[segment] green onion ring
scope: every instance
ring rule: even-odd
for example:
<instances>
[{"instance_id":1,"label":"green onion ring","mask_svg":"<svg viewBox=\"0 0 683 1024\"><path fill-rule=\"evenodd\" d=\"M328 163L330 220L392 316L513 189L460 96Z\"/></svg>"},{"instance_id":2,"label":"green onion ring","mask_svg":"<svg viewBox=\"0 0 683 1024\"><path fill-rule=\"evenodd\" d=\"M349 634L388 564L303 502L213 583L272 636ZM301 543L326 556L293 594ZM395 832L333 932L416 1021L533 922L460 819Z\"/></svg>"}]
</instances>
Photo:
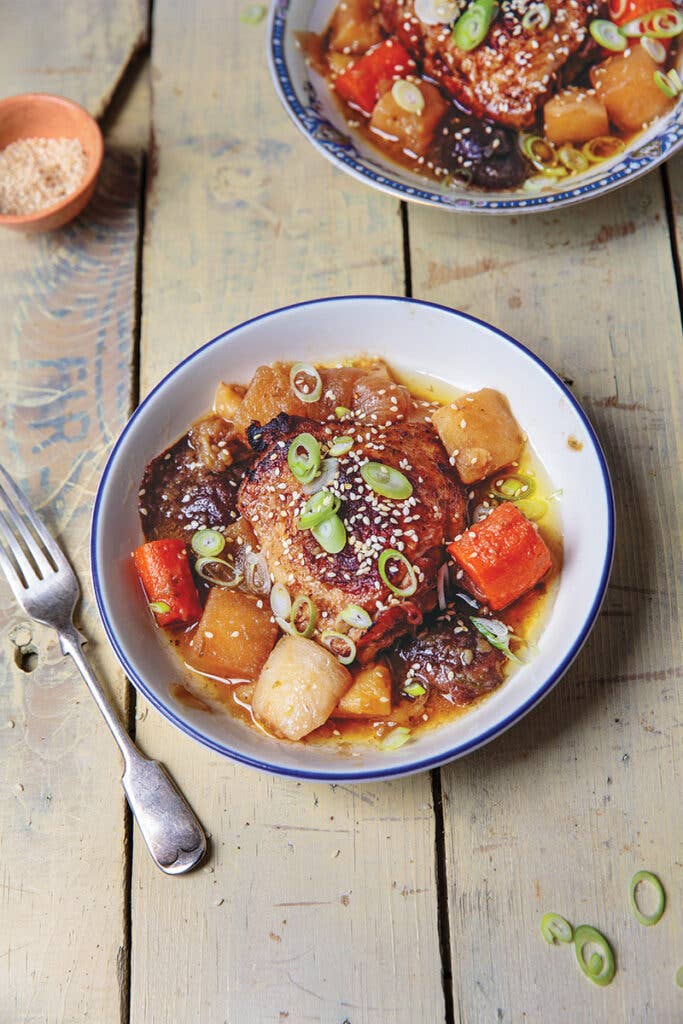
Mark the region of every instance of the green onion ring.
<instances>
[{"instance_id":1,"label":"green onion ring","mask_svg":"<svg viewBox=\"0 0 683 1024\"><path fill-rule=\"evenodd\" d=\"M340 499L330 491L321 490L310 497L304 506L304 510L297 520L297 526L299 530L309 530L319 525L326 519L338 512L341 504Z\"/></svg>"},{"instance_id":2,"label":"green onion ring","mask_svg":"<svg viewBox=\"0 0 683 1024\"><path fill-rule=\"evenodd\" d=\"M335 409L335 414L336 418L341 420L346 416L352 415L352 410L347 407L343 406L337 406Z\"/></svg>"},{"instance_id":3,"label":"green onion ring","mask_svg":"<svg viewBox=\"0 0 683 1024\"><path fill-rule=\"evenodd\" d=\"M220 587L227 588L232 588L238 585L242 579L242 575L235 571L235 566L224 559L215 556L199 557L195 565L195 570L198 575L207 582ZM232 579L226 580L220 577L217 577L206 571L206 565L217 564L227 567L231 571L233 575Z\"/></svg>"},{"instance_id":4,"label":"green onion ring","mask_svg":"<svg viewBox=\"0 0 683 1024\"><path fill-rule=\"evenodd\" d=\"M588 169L590 165L588 159L585 154L570 144L564 144L558 149L557 154L560 161L571 173L581 173Z\"/></svg>"},{"instance_id":5,"label":"green onion ring","mask_svg":"<svg viewBox=\"0 0 683 1024\"><path fill-rule=\"evenodd\" d=\"M666 904L666 899L664 889L659 878L648 870L641 870L635 873L630 883L629 894L631 909L637 921L644 926L652 926L658 923L664 912ZM655 890L657 901L653 914L645 914L640 908L637 901L636 892L638 885L648 883Z\"/></svg>"},{"instance_id":6,"label":"green onion ring","mask_svg":"<svg viewBox=\"0 0 683 1024\"><path fill-rule=\"evenodd\" d=\"M620 139L613 136L600 136L586 142L582 147L582 151L591 163L597 163L611 159L620 153L625 149L625 143Z\"/></svg>"},{"instance_id":7,"label":"green onion ring","mask_svg":"<svg viewBox=\"0 0 683 1024\"><path fill-rule=\"evenodd\" d=\"M519 473L512 473L503 477L497 476L491 489L491 493L496 497L506 500L514 501L519 499L531 497L535 493L536 487L536 482L532 476Z\"/></svg>"},{"instance_id":8,"label":"green onion ring","mask_svg":"<svg viewBox=\"0 0 683 1024\"><path fill-rule=\"evenodd\" d=\"M352 627L362 629L368 629L372 624L372 618L366 610L357 604L349 604L340 613L339 618Z\"/></svg>"},{"instance_id":9,"label":"green onion ring","mask_svg":"<svg viewBox=\"0 0 683 1024\"><path fill-rule=\"evenodd\" d=\"M310 495L314 494L325 488L336 479L339 469L339 459L333 458L324 458L319 467L319 473L309 482L302 483L302 490L305 494Z\"/></svg>"},{"instance_id":10,"label":"green onion ring","mask_svg":"<svg viewBox=\"0 0 683 1024\"><path fill-rule=\"evenodd\" d=\"M322 393L322 380L318 371L315 367L308 363L298 362L293 365L290 372L290 384L293 392L299 400L305 403L312 403L318 401ZM303 390L296 382L298 375L303 375L313 378L315 383L311 390Z\"/></svg>"},{"instance_id":11,"label":"green onion ring","mask_svg":"<svg viewBox=\"0 0 683 1024\"><path fill-rule=\"evenodd\" d=\"M606 986L613 980L616 968L613 952L607 940L601 933L591 926L581 925L574 930L574 944L577 961L583 973L595 984L602 987ZM589 944L599 946L598 951L591 954L588 963L584 956L584 947Z\"/></svg>"},{"instance_id":12,"label":"green onion ring","mask_svg":"<svg viewBox=\"0 0 683 1024\"><path fill-rule=\"evenodd\" d=\"M403 693L412 698L416 698L425 694L427 689L419 682L414 682L403 688Z\"/></svg>"},{"instance_id":13,"label":"green onion ring","mask_svg":"<svg viewBox=\"0 0 683 1024\"><path fill-rule=\"evenodd\" d=\"M473 0L458 19L453 28L452 39L456 46L463 51L468 52L475 48L483 42L499 10L499 6L496 0Z\"/></svg>"},{"instance_id":14,"label":"green onion ring","mask_svg":"<svg viewBox=\"0 0 683 1024\"><path fill-rule=\"evenodd\" d=\"M519 511L531 522L537 522L545 516L548 510L548 504L544 499L538 498L524 498L514 502Z\"/></svg>"},{"instance_id":15,"label":"green onion ring","mask_svg":"<svg viewBox=\"0 0 683 1024\"><path fill-rule=\"evenodd\" d=\"M171 609L169 604L163 601L157 601L149 603L148 607L155 615L160 614L158 615L170 613Z\"/></svg>"},{"instance_id":16,"label":"green onion ring","mask_svg":"<svg viewBox=\"0 0 683 1024\"><path fill-rule=\"evenodd\" d=\"M634 38L645 36L651 38L672 38L680 34L683 30L683 15L672 8L662 8L632 20L621 26L621 31L626 37Z\"/></svg>"},{"instance_id":17,"label":"green onion ring","mask_svg":"<svg viewBox=\"0 0 683 1024\"><path fill-rule=\"evenodd\" d=\"M225 546L225 538L221 533L213 529L199 529L192 537L191 542L191 546L194 552L200 556L212 556L219 555Z\"/></svg>"},{"instance_id":18,"label":"green onion ring","mask_svg":"<svg viewBox=\"0 0 683 1024\"><path fill-rule=\"evenodd\" d=\"M615 24L611 21L603 19L594 19L589 26L589 30L592 37L598 45L612 52L620 52L626 49L628 42L626 37Z\"/></svg>"},{"instance_id":19,"label":"green onion ring","mask_svg":"<svg viewBox=\"0 0 683 1024\"><path fill-rule=\"evenodd\" d=\"M536 169L542 172L547 172L550 168L557 169L557 158L554 146L546 140L536 135L525 135L520 137L521 148L523 153ZM554 169L552 173L556 173Z\"/></svg>"},{"instance_id":20,"label":"green onion ring","mask_svg":"<svg viewBox=\"0 0 683 1024\"><path fill-rule=\"evenodd\" d=\"M332 456L340 456L349 452L354 444L354 438L348 435L333 437L333 442L328 451L328 454Z\"/></svg>"},{"instance_id":21,"label":"green onion ring","mask_svg":"<svg viewBox=\"0 0 683 1024\"><path fill-rule=\"evenodd\" d=\"M402 553L395 549L386 549L380 554L377 565L379 575L382 581L393 594L399 597L408 597L413 595L417 589L417 577L415 569L406 557ZM402 587L398 587L389 580L386 567L388 561L392 561L401 564L405 570L408 581L407 586Z\"/></svg>"},{"instance_id":22,"label":"green onion ring","mask_svg":"<svg viewBox=\"0 0 683 1024\"><path fill-rule=\"evenodd\" d=\"M543 31L549 26L551 19L551 13L547 3L536 3L529 6L522 19L522 27L527 31Z\"/></svg>"},{"instance_id":23,"label":"green onion ring","mask_svg":"<svg viewBox=\"0 0 683 1024\"><path fill-rule=\"evenodd\" d=\"M297 480L302 483L310 483L317 473L321 462L321 453L319 441L309 433L304 432L293 439L289 447L287 456L289 468Z\"/></svg>"},{"instance_id":24,"label":"green onion ring","mask_svg":"<svg viewBox=\"0 0 683 1024\"><path fill-rule=\"evenodd\" d=\"M361 466L360 471L362 478L371 489L382 496L395 500L403 500L409 498L413 492L413 487L409 479L401 472L394 468L378 462L367 462Z\"/></svg>"},{"instance_id":25,"label":"green onion ring","mask_svg":"<svg viewBox=\"0 0 683 1024\"><path fill-rule=\"evenodd\" d=\"M411 730L404 726L397 726L389 731L379 742L378 747L384 751L390 751L397 750L407 742L411 735Z\"/></svg>"},{"instance_id":26,"label":"green onion ring","mask_svg":"<svg viewBox=\"0 0 683 1024\"><path fill-rule=\"evenodd\" d=\"M653 72L653 80L660 90L664 93L667 98L672 99L683 91L683 83L675 69L665 72L659 69Z\"/></svg>"},{"instance_id":27,"label":"green onion ring","mask_svg":"<svg viewBox=\"0 0 683 1024\"><path fill-rule=\"evenodd\" d=\"M275 583L271 589L270 598L271 609L274 615L278 618L288 619L291 613L292 603L289 593L283 584L279 583Z\"/></svg>"},{"instance_id":28,"label":"green onion ring","mask_svg":"<svg viewBox=\"0 0 683 1024\"><path fill-rule=\"evenodd\" d=\"M347 540L346 528L339 516L335 514L328 517L311 530L312 535L324 550L330 554L336 554L343 550L346 544Z\"/></svg>"},{"instance_id":29,"label":"green onion ring","mask_svg":"<svg viewBox=\"0 0 683 1024\"><path fill-rule=\"evenodd\" d=\"M508 659L518 664L522 664L521 660L511 651L509 644L512 637L508 630L506 625L499 620L475 616L471 616L470 621L475 628L487 641L491 646L505 654Z\"/></svg>"},{"instance_id":30,"label":"green onion ring","mask_svg":"<svg viewBox=\"0 0 683 1024\"><path fill-rule=\"evenodd\" d=\"M678 987L683 988L683 964L678 969L675 977L676 983Z\"/></svg>"},{"instance_id":31,"label":"green onion ring","mask_svg":"<svg viewBox=\"0 0 683 1024\"><path fill-rule=\"evenodd\" d=\"M558 914L553 912L549 912L543 915L540 926L542 935L547 944L570 943L573 938L573 930L571 925L565 918Z\"/></svg>"},{"instance_id":32,"label":"green onion ring","mask_svg":"<svg viewBox=\"0 0 683 1024\"><path fill-rule=\"evenodd\" d=\"M356 657L356 646L353 640L347 635L334 630L324 630L320 637L320 641L323 646L336 656L341 664L346 665L350 664ZM338 649L340 643L345 646L345 652L340 653Z\"/></svg>"},{"instance_id":33,"label":"green onion ring","mask_svg":"<svg viewBox=\"0 0 683 1024\"><path fill-rule=\"evenodd\" d=\"M317 619L317 608L311 599L305 595L299 595L293 602L289 618L294 634L308 639L313 634ZM303 629L299 628L297 621L301 610L305 610L305 624Z\"/></svg>"}]
</instances>

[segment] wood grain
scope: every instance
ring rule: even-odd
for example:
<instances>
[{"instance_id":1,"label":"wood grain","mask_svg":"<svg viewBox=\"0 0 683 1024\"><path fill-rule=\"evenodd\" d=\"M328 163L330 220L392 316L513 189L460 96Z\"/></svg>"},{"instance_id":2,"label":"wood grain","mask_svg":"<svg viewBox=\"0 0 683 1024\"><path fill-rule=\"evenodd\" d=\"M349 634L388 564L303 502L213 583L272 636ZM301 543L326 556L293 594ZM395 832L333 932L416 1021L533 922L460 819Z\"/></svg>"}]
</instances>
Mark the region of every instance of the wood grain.
<instances>
[{"instance_id":1,"label":"wood grain","mask_svg":"<svg viewBox=\"0 0 683 1024\"><path fill-rule=\"evenodd\" d=\"M681 590L681 333L677 291L660 176L655 172L642 181L578 209L519 218L452 217L412 207L409 220L415 297L439 301L490 320L527 344L568 380L598 429L611 467L617 496L618 543L614 571L605 607L588 645L562 683L536 711L502 738L443 772L454 997L457 1021L582 1020L672 1021L680 1018L680 994L673 981L680 959L681 908L681 841L680 768ZM572 948L549 949L539 937L539 919L548 910L558 911L575 924L593 923L612 939L620 969L614 983L603 991L586 982L576 967ZM658 872L670 895L670 907L657 929L637 926L628 909L628 882L642 866Z\"/></svg>"},{"instance_id":2,"label":"wood grain","mask_svg":"<svg viewBox=\"0 0 683 1024\"><path fill-rule=\"evenodd\" d=\"M2 7L3 37L2 67L0 74L3 96L26 92L46 92L64 95L78 102L97 117L101 115L132 55L145 41L147 25L146 0L119 0L115 2L84 5L63 0L42 0L38 8L21 0L8 0Z\"/></svg>"},{"instance_id":3,"label":"wood grain","mask_svg":"<svg viewBox=\"0 0 683 1024\"><path fill-rule=\"evenodd\" d=\"M443 1020L434 872L434 821L428 776L388 785L351 788L304 784L258 775L206 752L141 705L138 733L147 748L168 763L213 835L213 855L207 866L187 879L166 879L152 868L139 843L135 843L132 906L134 956L131 1022L152 1022L301 1021L407 1022ZM401 292L403 277L401 227L397 204L345 181L310 151L278 106L263 60L265 23L252 28L238 22L239 8L203 3L193 10L178 2L156 3L152 63L155 157L145 254L141 379L143 393L175 362L211 336L251 314L299 299L356 290Z\"/></svg>"},{"instance_id":4,"label":"wood grain","mask_svg":"<svg viewBox=\"0 0 683 1024\"><path fill-rule=\"evenodd\" d=\"M106 1024L120 1024L122 1000L126 1001L124 799L120 785L121 761L104 723L70 661L62 659L53 632L27 621L0 579L0 864L0 1021L73 1022L88 1018ZM1 387L2 425L0 459L26 491L69 556L82 581L84 594L80 616L84 633L94 641L90 651L119 702L124 702L124 681L106 645L99 646L100 630L89 585L89 530L92 501L110 442L121 428L129 411L138 226L139 163L131 154L108 153L98 190L88 210L73 225L46 237L0 237L0 332L5 340Z\"/></svg>"}]
</instances>

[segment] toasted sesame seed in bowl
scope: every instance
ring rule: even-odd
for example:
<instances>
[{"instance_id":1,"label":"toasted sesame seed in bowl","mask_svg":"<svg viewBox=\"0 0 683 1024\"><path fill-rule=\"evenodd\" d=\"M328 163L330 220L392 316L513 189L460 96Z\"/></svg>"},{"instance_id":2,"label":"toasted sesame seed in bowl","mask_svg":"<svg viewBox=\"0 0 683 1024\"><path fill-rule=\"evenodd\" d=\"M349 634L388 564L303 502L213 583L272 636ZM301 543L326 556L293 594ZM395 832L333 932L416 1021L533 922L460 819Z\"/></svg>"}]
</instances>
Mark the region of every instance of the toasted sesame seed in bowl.
<instances>
[{"instance_id":1,"label":"toasted sesame seed in bowl","mask_svg":"<svg viewBox=\"0 0 683 1024\"><path fill-rule=\"evenodd\" d=\"M607 585L614 544L613 498L607 467L598 441L583 411L561 380L531 352L499 330L460 312L414 300L371 296L349 296L304 303L267 313L230 330L195 351L154 388L134 414L115 445L100 482L93 515L91 553L93 579L99 611L109 639L128 677L163 715L198 742L219 753L262 770L304 779L360 781L387 778L430 768L465 754L497 736L538 703L565 673L593 626ZM210 408L217 381L228 380L247 386L258 367L280 360L312 360L323 366L339 365L339 360L367 356L383 359L400 378L424 375L465 393L487 386L503 391L556 490L564 553L557 588L533 657L481 704L397 749L290 743L256 731L232 716L217 714L176 700L174 687L182 686L183 665L177 651L162 639L151 616L146 614L144 593L133 587L130 553L141 541L140 499L151 514L163 515L164 494L155 510L140 485L148 463L175 442ZM367 490L348 451L343 481L355 492L354 520L346 525L361 547L353 561L362 568L365 544L374 563L378 552L371 542L377 526L395 529L395 547L410 546L412 530L421 531L419 505L401 498L399 523L385 523L393 510ZM277 514L277 477L273 474L251 521ZM382 445L381 433L369 422L353 427L357 445ZM188 515L188 530L207 525Z\"/></svg>"},{"instance_id":2,"label":"toasted sesame seed in bowl","mask_svg":"<svg viewBox=\"0 0 683 1024\"><path fill-rule=\"evenodd\" d=\"M94 191L104 152L102 135L96 121L79 105L65 98L48 94L24 94L0 100L0 225L28 233L47 231L61 227L79 214L89 201Z\"/></svg>"}]
</instances>

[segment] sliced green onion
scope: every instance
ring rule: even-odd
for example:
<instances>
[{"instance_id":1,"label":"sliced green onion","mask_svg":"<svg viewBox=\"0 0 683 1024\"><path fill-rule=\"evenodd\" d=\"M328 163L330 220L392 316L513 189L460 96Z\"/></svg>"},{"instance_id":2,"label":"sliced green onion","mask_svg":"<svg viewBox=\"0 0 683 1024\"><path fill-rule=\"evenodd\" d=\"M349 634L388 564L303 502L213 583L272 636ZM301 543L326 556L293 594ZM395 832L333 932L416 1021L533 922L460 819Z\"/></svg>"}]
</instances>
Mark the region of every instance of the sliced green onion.
<instances>
[{"instance_id":1,"label":"sliced green onion","mask_svg":"<svg viewBox=\"0 0 683 1024\"><path fill-rule=\"evenodd\" d=\"M298 481L302 483L309 483L317 474L321 461L321 454L320 445L316 438L310 433L302 433L293 439L288 450L288 464L291 471Z\"/></svg>"},{"instance_id":2,"label":"sliced green onion","mask_svg":"<svg viewBox=\"0 0 683 1024\"><path fill-rule=\"evenodd\" d=\"M458 19L453 29L452 37L453 41L458 48L467 52L475 48L483 42L499 10L499 6L496 0L473 0Z\"/></svg>"},{"instance_id":3,"label":"sliced green onion","mask_svg":"<svg viewBox=\"0 0 683 1024\"><path fill-rule=\"evenodd\" d=\"M339 470L339 460L335 458L327 458L322 461L319 474L313 478L310 482L306 482L302 485L302 489L305 494L314 494L325 488L335 480Z\"/></svg>"},{"instance_id":4,"label":"sliced green onion","mask_svg":"<svg viewBox=\"0 0 683 1024\"><path fill-rule=\"evenodd\" d=\"M562 916L553 912L549 912L544 914L541 920L541 932L544 939L547 943L553 945L558 943L570 943L573 938L573 929L569 922Z\"/></svg>"},{"instance_id":5,"label":"sliced green onion","mask_svg":"<svg viewBox=\"0 0 683 1024\"><path fill-rule=\"evenodd\" d=\"M339 618L354 628L365 629L369 628L372 624L372 618L366 610L357 604L348 604L341 612Z\"/></svg>"},{"instance_id":6,"label":"sliced green onion","mask_svg":"<svg viewBox=\"0 0 683 1024\"><path fill-rule=\"evenodd\" d=\"M409 739L411 735L411 731L408 727L402 726L397 726L391 730L380 740L378 745L381 750L386 751L393 751L398 749L404 745Z\"/></svg>"},{"instance_id":7,"label":"sliced green onion","mask_svg":"<svg viewBox=\"0 0 683 1024\"><path fill-rule=\"evenodd\" d=\"M322 380L318 371L315 367L308 363L298 362L293 365L290 372L290 384L295 396L305 403L312 403L317 401L320 397L322 393ZM298 379L302 377L307 378L312 378L313 384L306 383L306 379L302 383L298 383Z\"/></svg>"},{"instance_id":8,"label":"sliced green onion","mask_svg":"<svg viewBox=\"0 0 683 1024\"><path fill-rule=\"evenodd\" d=\"M614 23L608 20L600 19L596 19L591 22L589 26L589 30L594 40L603 48L613 52L620 52L626 49L628 42L626 37Z\"/></svg>"},{"instance_id":9,"label":"sliced green onion","mask_svg":"<svg viewBox=\"0 0 683 1024\"><path fill-rule=\"evenodd\" d=\"M650 38L643 35L640 39L640 44L654 61L659 64L663 64L666 60L667 56L667 51L664 45L659 40Z\"/></svg>"},{"instance_id":10,"label":"sliced green onion","mask_svg":"<svg viewBox=\"0 0 683 1024\"><path fill-rule=\"evenodd\" d=\"M324 630L320 637L321 644L337 657L340 663L344 665L350 664L356 658L356 646L353 640L349 636L334 630Z\"/></svg>"},{"instance_id":11,"label":"sliced green onion","mask_svg":"<svg viewBox=\"0 0 683 1024\"><path fill-rule=\"evenodd\" d=\"M283 632L289 635L295 635L295 632L290 622L282 617L276 616L275 619L276 623Z\"/></svg>"},{"instance_id":12,"label":"sliced green onion","mask_svg":"<svg viewBox=\"0 0 683 1024\"><path fill-rule=\"evenodd\" d=\"M666 904L666 899L664 889L660 880L657 876L646 870L637 871L631 880L629 891L631 909L637 921L642 925L649 926L657 924L664 912ZM654 889L656 896L656 906L651 914L645 914L640 908L637 901L636 890L640 884L648 884Z\"/></svg>"},{"instance_id":13,"label":"sliced green onion","mask_svg":"<svg viewBox=\"0 0 683 1024\"><path fill-rule=\"evenodd\" d=\"M308 639L313 634L317 618L317 609L315 605L309 597L305 595L300 595L293 602L289 618L294 634ZM298 624L302 612L304 613L303 628Z\"/></svg>"},{"instance_id":14,"label":"sliced green onion","mask_svg":"<svg viewBox=\"0 0 683 1024\"><path fill-rule=\"evenodd\" d=\"M201 556L212 556L219 555L225 546L225 537L219 532L212 529L201 529L194 534L191 540L191 546L195 553Z\"/></svg>"},{"instance_id":15,"label":"sliced green onion","mask_svg":"<svg viewBox=\"0 0 683 1024\"><path fill-rule=\"evenodd\" d=\"M675 69L672 69L667 72L658 69L653 74L653 80L658 87L668 98L673 99L683 91L683 83Z\"/></svg>"},{"instance_id":16,"label":"sliced green onion","mask_svg":"<svg viewBox=\"0 0 683 1024\"><path fill-rule=\"evenodd\" d=\"M214 556L199 557L195 565L195 570L198 575L207 582L220 587L228 588L232 588L238 585L242 579L242 575L236 572L234 565L224 559ZM229 570L230 576L218 575L206 570L208 565L222 566Z\"/></svg>"},{"instance_id":17,"label":"sliced green onion","mask_svg":"<svg viewBox=\"0 0 683 1024\"><path fill-rule=\"evenodd\" d=\"M529 6L522 19L522 27L527 31L543 31L549 26L551 19L551 13L547 3L536 3Z\"/></svg>"},{"instance_id":18,"label":"sliced green onion","mask_svg":"<svg viewBox=\"0 0 683 1024\"><path fill-rule=\"evenodd\" d=\"M328 451L328 454L332 456L340 456L349 452L353 445L354 441L353 437L346 435L333 438L333 442Z\"/></svg>"},{"instance_id":19,"label":"sliced green onion","mask_svg":"<svg viewBox=\"0 0 683 1024\"><path fill-rule=\"evenodd\" d=\"M590 166L589 161L585 154L570 144L565 144L558 149L557 154L560 161L571 173L580 173L585 171Z\"/></svg>"},{"instance_id":20,"label":"sliced green onion","mask_svg":"<svg viewBox=\"0 0 683 1024\"><path fill-rule=\"evenodd\" d=\"M607 940L601 933L591 926L581 925L574 931L574 942L577 961L582 971L593 983L602 987L607 985L613 980L615 973L615 962L612 950ZM587 945L593 945L598 947L586 961L584 951Z\"/></svg>"},{"instance_id":21,"label":"sliced green onion","mask_svg":"<svg viewBox=\"0 0 683 1024\"><path fill-rule=\"evenodd\" d=\"M419 682L414 682L403 688L403 693L412 698L416 698L425 694L427 689Z\"/></svg>"},{"instance_id":22,"label":"sliced green onion","mask_svg":"<svg viewBox=\"0 0 683 1024\"><path fill-rule=\"evenodd\" d=\"M524 498L514 502L520 512L529 520L533 522L537 522L545 516L548 510L548 503L544 500L540 498Z\"/></svg>"},{"instance_id":23,"label":"sliced green onion","mask_svg":"<svg viewBox=\"0 0 683 1024\"><path fill-rule=\"evenodd\" d=\"M392 97L397 105L403 110L411 114L421 115L425 106L425 99L419 87L415 84L405 79L399 79L394 82L391 91Z\"/></svg>"},{"instance_id":24,"label":"sliced green onion","mask_svg":"<svg viewBox=\"0 0 683 1024\"><path fill-rule=\"evenodd\" d=\"M337 419L343 419L345 416L352 415L352 410L344 406L337 406L335 409L335 415Z\"/></svg>"},{"instance_id":25,"label":"sliced green onion","mask_svg":"<svg viewBox=\"0 0 683 1024\"><path fill-rule=\"evenodd\" d=\"M492 494L499 498L514 501L523 498L528 498L532 496L536 489L536 483L533 477L518 473L514 473L503 477L497 476L491 489Z\"/></svg>"},{"instance_id":26,"label":"sliced green onion","mask_svg":"<svg viewBox=\"0 0 683 1024\"><path fill-rule=\"evenodd\" d=\"M456 17L458 9L458 3L454 0L415 0L414 8L416 17L425 25L450 24Z\"/></svg>"},{"instance_id":27,"label":"sliced green onion","mask_svg":"<svg viewBox=\"0 0 683 1024\"><path fill-rule=\"evenodd\" d=\"M683 964L678 969L676 975L676 983L678 987L683 988Z\"/></svg>"},{"instance_id":28,"label":"sliced green onion","mask_svg":"<svg viewBox=\"0 0 683 1024\"><path fill-rule=\"evenodd\" d=\"M361 466L360 472L363 479L371 489L382 496L396 500L408 499L413 493L413 486L407 477L399 471L382 463L374 462L367 462Z\"/></svg>"},{"instance_id":29,"label":"sliced green onion","mask_svg":"<svg viewBox=\"0 0 683 1024\"><path fill-rule=\"evenodd\" d=\"M523 664L520 660L510 649L509 645L511 636L506 625L499 620L474 616L469 618L475 629L488 641L491 646L505 654L508 659L518 664Z\"/></svg>"},{"instance_id":30,"label":"sliced green onion","mask_svg":"<svg viewBox=\"0 0 683 1024\"><path fill-rule=\"evenodd\" d=\"M270 597L270 603L273 613L276 618L289 619L292 607L292 602L289 593L282 583L277 583L272 586Z\"/></svg>"},{"instance_id":31,"label":"sliced green onion","mask_svg":"<svg viewBox=\"0 0 683 1024\"><path fill-rule=\"evenodd\" d=\"M325 519L337 513L340 507L340 499L329 491L321 490L308 499L305 505L302 514L298 517L297 524L299 530L309 530L321 524Z\"/></svg>"},{"instance_id":32,"label":"sliced green onion","mask_svg":"<svg viewBox=\"0 0 683 1024\"><path fill-rule=\"evenodd\" d=\"M521 148L523 153L536 169L543 172L551 168L556 168L557 164L557 158L554 146L546 140L536 135L525 135L520 137Z\"/></svg>"},{"instance_id":33,"label":"sliced green onion","mask_svg":"<svg viewBox=\"0 0 683 1024\"><path fill-rule=\"evenodd\" d=\"M267 10L265 5L261 4L251 4L242 11L239 17L241 23L249 25L255 25L261 22L265 16Z\"/></svg>"},{"instance_id":34,"label":"sliced green onion","mask_svg":"<svg viewBox=\"0 0 683 1024\"><path fill-rule=\"evenodd\" d=\"M658 39L675 37L683 32L683 15L678 11L671 8L662 8L630 21L620 28L625 36L633 38L644 36Z\"/></svg>"},{"instance_id":35,"label":"sliced green onion","mask_svg":"<svg viewBox=\"0 0 683 1024\"><path fill-rule=\"evenodd\" d=\"M155 614L165 614L170 613L171 609L169 604L163 601L158 601L149 603L148 608Z\"/></svg>"},{"instance_id":36,"label":"sliced green onion","mask_svg":"<svg viewBox=\"0 0 683 1024\"><path fill-rule=\"evenodd\" d=\"M347 538L346 529L341 519L335 514L326 518L319 524L311 530L312 535L324 550L331 554L336 554L343 550L346 544Z\"/></svg>"},{"instance_id":37,"label":"sliced green onion","mask_svg":"<svg viewBox=\"0 0 683 1024\"><path fill-rule=\"evenodd\" d=\"M249 551L246 556L244 573L245 579L245 584L248 590L260 595L266 596L270 593L271 587L271 579L268 565L264 552L259 552Z\"/></svg>"},{"instance_id":38,"label":"sliced green onion","mask_svg":"<svg viewBox=\"0 0 683 1024\"><path fill-rule=\"evenodd\" d=\"M395 549L385 549L379 556L377 567L380 578L393 594L400 597L410 597L417 591L417 576L414 568L405 555ZM387 562L394 562L404 570L403 580L407 582L402 586L397 586L389 579L387 571Z\"/></svg>"},{"instance_id":39,"label":"sliced green onion","mask_svg":"<svg viewBox=\"0 0 683 1024\"><path fill-rule=\"evenodd\" d=\"M621 139L611 136L600 136L586 142L582 147L582 151L591 163L598 163L612 158L625 150L625 143Z\"/></svg>"}]
</instances>

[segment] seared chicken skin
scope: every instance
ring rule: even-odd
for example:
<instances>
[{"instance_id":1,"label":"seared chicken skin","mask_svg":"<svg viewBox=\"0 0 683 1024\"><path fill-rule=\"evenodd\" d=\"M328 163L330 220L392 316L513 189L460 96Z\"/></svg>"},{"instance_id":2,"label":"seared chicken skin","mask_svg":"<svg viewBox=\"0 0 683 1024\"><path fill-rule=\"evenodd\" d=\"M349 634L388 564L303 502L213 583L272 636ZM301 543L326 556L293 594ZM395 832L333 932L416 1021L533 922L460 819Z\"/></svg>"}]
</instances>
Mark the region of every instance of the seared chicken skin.
<instances>
[{"instance_id":1,"label":"seared chicken skin","mask_svg":"<svg viewBox=\"0 0 683 1024\"><path fill-rule=\"evenodd\" d=\"M414 0L381 0L382 23L388 33L397 37L418 63L425 75L444 88L462 106L477 117L518 129L533 127L539 106L552 94L566 65L576 57L588 39L588 22L598 14L600 5L594 0L546 0L551 19L547 28L524 29L521 20L532 4L526 0L505 0L484 41L469 52L459 49L452 40L452 28L447 25L427 26L416 16Z\"/></svg>"},{"instance_id":2,"label":"seared chicken skin","mask_svg":"<svg viewBox=\"0 0 683 1024\"><path fill-rule=\"evenodd\" d=\"M359 661L363 662L421 619L423 612L435 606L437 572L444 559L444 542L465 528L466 493L456 479L434 428L423 420L379 425L363 418L342 424L309 420L282 414L263 426L254 424L247 433L257 457L246 473L238 494L238 508L255 533L275 581L284 584L292 595L308 595L319 610L321 629L333 627L339 613L349 604L361 605L375 622L358 646ZM346 527L347 543L337 555L325 552L310 531L298 529L297 520L308 497L288 467L287 455L290 444L301 432L310 432L325 449L339 433L349 433L355 441L350 451L339 458L338 472L327 488L341 499L339 514ZM378 570L378 558L385 549L400 550L416 571L417 589L407 602L396 597L383 581ZM362 479L360 467L368 461L379 462L401 471L412 483L414 493L405 500L393 500L376 494Z\"/></svg>"}]
</instances>

